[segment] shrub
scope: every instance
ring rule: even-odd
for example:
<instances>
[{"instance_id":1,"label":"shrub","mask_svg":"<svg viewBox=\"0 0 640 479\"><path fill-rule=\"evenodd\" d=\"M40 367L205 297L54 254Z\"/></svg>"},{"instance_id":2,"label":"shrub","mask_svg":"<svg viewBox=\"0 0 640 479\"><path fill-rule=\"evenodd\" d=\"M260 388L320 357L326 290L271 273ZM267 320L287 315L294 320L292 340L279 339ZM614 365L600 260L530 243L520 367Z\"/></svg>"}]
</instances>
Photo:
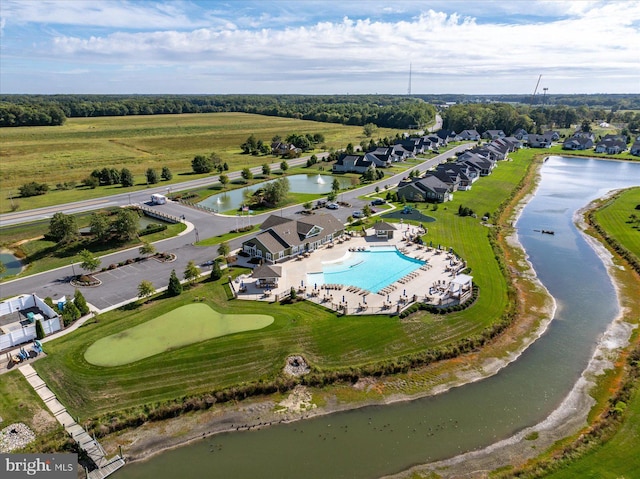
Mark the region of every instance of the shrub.
<instances>
[{"instance_id":1,"label":"shrub","mask_svg":"<svg viewBox=\"0 0 640 479\"><path fill-rule=\"evenodd\" d=\"M222 271L220 267L220 265L218 261L214 261L212 267L211 273L210 276L211 280L217 281L218 280L222 277Z\"/></svg>"},{"instance_id":2,"label":"shrub","mask_svg":"<svg viewBox=\"0 0 640 479\"><path fill-rule=\"evenodd\" d=\"M169 281L167 292L169 296L177 296L181 294L183 290L182 284L180 282L174 270L172 270Z\"/></svg>"},{"instance_id":3,"label":"shrub","mask_svg":"<svg viewBox=\"0 0 640 479\"><path fill-rule=\"evenodd\" d=\"M147 235L166 230L169 227L165 224L152 223L147 225L145 229L138 232L138 236L142 236Z\"/></svg>"},{"instance_id":4,"label":"shrub","mask_svg":"<svg viewBox=\"0 0 640 479\"><path fill-rule=\"evenodd\" d=\"M19 192L21 197L30 197L39 195L43 195L47 192L49 188L47 184L42 183L38 183L34 181L23 185L19 188Z\"/></svg>"},{"instance_id":5,"label":"shrub","mask_svg":"<svg viewBox=\"0 0 640 479\"><path fill-rule=\"evenodd\" d=\"M36 324L36 338L39 340L43 339L45 336L45 334L43 326L41 321L37 319Z\"/></svg>"}]
</instances>

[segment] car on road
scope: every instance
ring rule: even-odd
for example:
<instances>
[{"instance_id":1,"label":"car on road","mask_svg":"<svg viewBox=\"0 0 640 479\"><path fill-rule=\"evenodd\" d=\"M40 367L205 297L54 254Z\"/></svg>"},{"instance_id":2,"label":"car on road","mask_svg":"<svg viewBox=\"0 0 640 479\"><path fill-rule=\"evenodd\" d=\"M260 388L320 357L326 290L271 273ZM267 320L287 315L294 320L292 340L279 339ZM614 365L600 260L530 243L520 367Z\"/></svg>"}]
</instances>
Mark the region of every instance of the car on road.
<instances>
[{"instance_id":1,"label":"car on road","mask_svg":"<svg viewBox=\"0 0 640 479\"><path fill-rule=\"evenodd\" d=\"M357 210L353 212L352 217L355 218L363 218L365 216L363 212L359 210Z\"/></svg>"},{"instance_id":2,"label":"car on road","mask_svg":"<svg viewBox=\"0 0 640 479\"><path fill-rule=\"evenodd\" d=\"M371 200L371 205L374 206L382 205L386 203L386 201L380 198L377 198L372 201Z\"/></svg>"},{"instance_id":3,"label":"car on road","mask_svg":"<svg viewBox=\"0 0 640 479\"><path fill-rule=\"evenodd\" d=\"M340 206L336 203L331 203L327 204L326 208L333 210L337 210L339 207Z\"/></svg>"}]
</instances>

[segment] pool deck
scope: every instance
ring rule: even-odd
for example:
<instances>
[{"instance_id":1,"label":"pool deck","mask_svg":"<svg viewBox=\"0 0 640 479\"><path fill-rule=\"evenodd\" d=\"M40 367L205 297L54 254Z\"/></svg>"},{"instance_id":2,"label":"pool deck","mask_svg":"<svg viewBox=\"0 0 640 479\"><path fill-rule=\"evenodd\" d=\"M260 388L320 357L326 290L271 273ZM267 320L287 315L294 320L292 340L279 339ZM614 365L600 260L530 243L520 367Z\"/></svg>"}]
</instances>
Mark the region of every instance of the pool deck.
<instances>
[{"instance_id":1,"label":"pool deck","mask_svg":"<svg viewBox=\"0 0 640 479\"><path fill-rule=\"evenodd\" d=\"M367 237L354 236L345 241L337 241L330 245L324 246L302 259L292 259L278 264L282 269L282 274L277 287L270 290L258 287L255 280L248 275L238 277L233 284L239 299L269 301L276 301L289 294L290 288L294 287L300 296L330 309L350 315L359 314L395 314L416 301L439 304L448 297L451 280L455 278L456 273L465 268L461 260L443 250L415 244L405 240L403 235L417 232L415 227L409 226L395 232L395 238L389 240L377 238L373 229L367 230ZM339 260L351 249L365 248L370 249L382 246L395 247L407 256L428 262L424 265L375 294L355 287L335 285L325 285L316 289L307 283L307 273L321 272L323 263ZM241 284L244 288L239 292Z\"/></svg>"}]
</instances>

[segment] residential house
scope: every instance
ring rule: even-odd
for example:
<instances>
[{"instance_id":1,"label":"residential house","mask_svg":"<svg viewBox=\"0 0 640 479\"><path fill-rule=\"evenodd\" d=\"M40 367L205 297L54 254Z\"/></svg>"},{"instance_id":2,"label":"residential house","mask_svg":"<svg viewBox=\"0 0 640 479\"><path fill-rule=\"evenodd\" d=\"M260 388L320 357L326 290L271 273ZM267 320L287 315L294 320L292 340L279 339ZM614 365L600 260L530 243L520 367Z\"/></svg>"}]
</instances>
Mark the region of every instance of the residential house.
<instances>
[{"instance_id":1,"label":"residential house","mask_svg":"<svg viewBox=\"0 0 640 479\"><path fill-rule=\"evenodd\" d=\"M392 146L393 155L397 158L397 161L403 161L409 158L414 158L415 156L414 151L413 153L414 148L405 148L405 146L401 144L396 144Z\"/></svg>"},{"instance_id":2,"label":"residential house","mask_svg":"<svg viewBox=\"0 0 640 479\"><path fill-rule=\"evenodd\" d=\"M319 214L300 219L282 218L272 214L261 226L261 231L251 238L242 243L242 251L248 254L253 258L260 258L269 263L273 264L315 249L340 237L344 234L344 225L331 214Z\"/></svg>"},{"instance_id":3,"label":"residential house","mask_svg":"<svg viewBox=\"0 0 640 479\"><path fill-rule=\"evenodd\" d=\"M396 145L399 144L413 156L424 153L425 147L424 143L421 138L406 138L396 142Z\"/></svg>"},{"instance_id":4,"label":"residential house","mask_svg":"<svg viewBox=\"0 0 640 479\"><path fill-rule=\"evenodd\" d=\"M528 134L528 143L529 147L534 148L550 148L552 143L550 136L541 135L535 134Z\"/></svg>"},{"instance_id":5,"label":"residential house","mask_svg":"<svg viewBox=\"0 0 640 479\"><path fill-rule=\"evenodd\" d=\"M403 198L407 201L445 202L450 201L453 197L453 191L450 185L442 181L437 177L429 172L426 177L414 179L410 182L399 185L397 193L399 198Z\"/></svg>"},{"instance_id":6,"label":"residential house","mask_svg":"<svg viewBox=\"0 0 640 479\"><path fill-rule=\"evenodd\" d=\"M478 169L468 164L455 162L456 163L446 163L438 165L436 169L436 174L441 172L449 177L455 187L454 191L459 190L463 191L471 189L472 183L480 177L480 174ZM438 174L437 174L436 175L439 179L443 178Z\"/></svg>"},{"instance_id":7,"label":"residential house","mask_svg":"<svg viewBox=\"0 0 640 479\"><path fill-rule=\"evenodd\" d=\"M591 132L585 132L581 130L577 130L571 137L587 138L591 139L595 144L595 135Z\"/></svg>"},{"instance_id":8,"label":"residential house","mask_svg":"<svg viewBox=\"0 0 640 479\"><path fill-rule=\"evenodd\" d=\"M487 130L482 134L482 138L493 140L500 138L506 137L506 135L503 130Z\"/></svg>"},{"instance_id":9,"label":"residential house","mask_svg":"<svg viewBox=\"0 0 640 479\"><path fill-rule=\"evenodd\" d=\"M496 166L496 161L492 159L472 151L467 151L458 158L457 163L461 163L466 164L478 170L481 176L488 176Z\"/></svg>"},{"instance_id":10,"label":"residential house","mask_svg":"<svg viewBox=\"0 0 640 479\"><path fill-rule=\"evenodd\" d=\"M365 159L369 160L375 167L379 168L383 168L391 166L391 163L401 161L401 157L396 155L393 147L379 147L374 150L365 154Z\"/></svg>"},{"instance_id":11,"label":"residential house","mask_svg":"<svg viewBox=\"0 0 640 479\"><path fill-rule=\"evenodd\" d=\"M513 136L519 140L524 141L526 142L528 138L528 132L522 128L518 128L514 133Z\"/></svg>"},{"instance_id":12,"label":"residential house","mask_svg":"<svg viewBox=\"0 0 640 479\"><path fill-rule=\"evenodd\" d=\"M302 152L302 150L294 145L289 143L281 142L273 142L271 146L273 154L280 155L286 155L290 153L298 154Z\"/></svg>"},{"instance_id":13,"label":"residential house","mask_svg":"<svg viewBox=\"0 0 640 479\"><path fill-rule=\"evenodd\" d=\"M630 150L630 153L635 156L640 156L640 140L636 140L633 144Z\"/></svg>"},{"instance_id":14,"label":"residential house","mask_svg":"<svg viewBox=\"0 0 640 479\"><path fill-rule=\"evenodd\" d=\"M495 141L501 141L505 142L510 145L510 152L512 152L522 148L524 143L522 140L518 139L514 136L509 136L511 137L506 137Z\"/></svg>"},{"instance_id":15,"label":"residential house","mask_svg":"<svg viewBox=\"0 0 640 479\"><path fill-rule=\"evenodd\" d=\"M549 137L551 141L558 141L560 138L560 133L556 131L550 130L543 132L543 136Z\"/></svg>"},{"instance_id":16,"label":"residential house","mask_svg":"<svg viewBox=\"0 0 640 479\"><path fill-rule=\"evenodd\" d=\"M618 154L627 150L626 136L622 135L606 135L598 143L595 148L595 152L597 153Z\"/></svg>"},{"instance_id":17,"label":"residential house","mask_svg":"<svg viewBox=\"0 0 640 479\"><path fill-rule=\"evenodd\" d=\"M374 164L371 160L359 155L342 154L334 164L331 170L335 173L345 173L349 172L362 173L366 172L371 167L375 168Z\"/></svg>"},{"instance_id":18,"label":"residential house","mask_svg":"<svg viewBox=\"0 0 640 479\"><path fill-rule=\"evenodd\" d=\"M463 130L462 132L458 134L458 139L462 141L477 141L481 139L481 135L475 130Z\"/></svg>"},{"instance_id":19,"label":"residential house","mask_svg":"<svg viewBox=\"0 0 640 479\"><path fill-rule=\"evenodd\" d=\"M456 141L458 136L455 131L451 130L444 129L440 129L436 134L438 137L447 142L444 144L448 144L449 141Z\"/></svg>"},{"instance_id":20,"label":"residential house","mask_svg":"<svg viewBox=\"0 0 640 479\"><path fill-rule=\"evenodd\" d=\"M592 148L594 145L593 139L592 139L587 136L572 136L572 137L565 139L563 143L562 148L566 150L584 150Z\"/></svg>"}]
</instances>

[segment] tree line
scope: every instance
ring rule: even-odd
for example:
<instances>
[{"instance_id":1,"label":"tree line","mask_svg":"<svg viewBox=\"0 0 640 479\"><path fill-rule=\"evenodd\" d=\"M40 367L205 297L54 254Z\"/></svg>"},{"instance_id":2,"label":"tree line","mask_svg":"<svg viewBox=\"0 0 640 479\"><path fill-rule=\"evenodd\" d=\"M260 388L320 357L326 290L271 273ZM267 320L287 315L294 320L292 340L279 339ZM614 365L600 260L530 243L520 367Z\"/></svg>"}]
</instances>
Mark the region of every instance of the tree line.
<instances>
[{"instance_id":1,"label":"tree line","mask_svg":"<svg viewBox=\"0 0 640 479\"><path fill-rule=\"evenodd\" d=\"M601 121L626 123L628 130L636 131L640 130L640 113L613 111L607 111L600 109L592 109L582 106L575 108L562 105L531 108L525 105L514 105L503 103L469 103L450 106L442 112L443 128L459 132L466 129L475 129L481 134L488 130L502 130L508 135L512 135L517 129L522 128L528 132L541 134L543 128L567 128L584 122Z\"/></svg>"},{"instance_id":2,"label":"tree line","mask_svg":"<svg viewBox=\"0 0 640 479\"><path fill-rule=\"evenodd\" d=\"M62 124L66 118L83 117L225 112L240 112L360 126L371 123L380 127L397 128L408 128L415 125L426 125L435 118L436 110L434 106L416 98L388 95L345 95L329 96L307 95L98 95L0 95L0 126L22 126Z\"/></svg>"}]
</instances>

